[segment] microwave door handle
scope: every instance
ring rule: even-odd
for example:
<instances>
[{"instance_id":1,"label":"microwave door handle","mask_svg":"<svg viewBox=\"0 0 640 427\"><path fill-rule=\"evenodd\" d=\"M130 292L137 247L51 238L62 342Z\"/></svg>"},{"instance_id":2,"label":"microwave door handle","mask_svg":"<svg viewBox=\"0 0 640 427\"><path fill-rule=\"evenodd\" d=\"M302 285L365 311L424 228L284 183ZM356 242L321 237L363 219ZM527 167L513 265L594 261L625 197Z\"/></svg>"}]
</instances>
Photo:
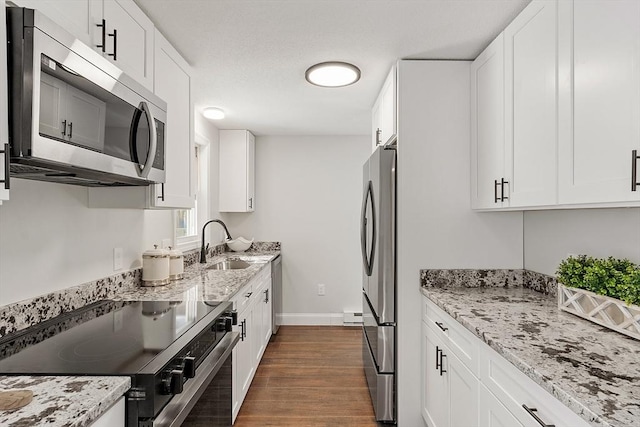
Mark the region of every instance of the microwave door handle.
<instances>
[{"instance_id":1,"label":"microwave door handle","mask_svg":"<svg viewBox=\"0 0 640 427\"><path fill-rule=\"evenodd\" d=\"M146 161L143 167L142 167L140 175L144 178L147 178L153 165L155 159L157 146L157 130L155 120L150 109L145 101L140 102L140 108L144 111L147 116L149 120L150 145L149 150Z\"/></svg>"}]
</instances>

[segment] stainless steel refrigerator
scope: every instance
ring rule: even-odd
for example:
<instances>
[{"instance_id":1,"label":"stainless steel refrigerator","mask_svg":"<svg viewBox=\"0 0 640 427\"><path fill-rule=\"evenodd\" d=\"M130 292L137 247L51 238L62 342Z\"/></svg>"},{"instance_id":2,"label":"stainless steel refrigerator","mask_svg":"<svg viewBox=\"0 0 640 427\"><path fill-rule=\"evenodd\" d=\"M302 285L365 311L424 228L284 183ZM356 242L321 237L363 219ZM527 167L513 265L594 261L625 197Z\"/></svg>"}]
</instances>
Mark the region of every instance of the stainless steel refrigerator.
<instances>
[{"instance_id":1,"label":"stainless steel refrigerator","mask_svg":"<svg viewBox=\"0 0 640 427\"><path fill-rule=\"evenodd\" d=\"M365 373L377 420L385 422L396 422L396 376L395 331L396 325L395 306L396 284L396 151L395 147L378 147L364 165L363 198L361 220L361 239L363 270L363 346L362 350Z\"/></svg>"}]
</instances>

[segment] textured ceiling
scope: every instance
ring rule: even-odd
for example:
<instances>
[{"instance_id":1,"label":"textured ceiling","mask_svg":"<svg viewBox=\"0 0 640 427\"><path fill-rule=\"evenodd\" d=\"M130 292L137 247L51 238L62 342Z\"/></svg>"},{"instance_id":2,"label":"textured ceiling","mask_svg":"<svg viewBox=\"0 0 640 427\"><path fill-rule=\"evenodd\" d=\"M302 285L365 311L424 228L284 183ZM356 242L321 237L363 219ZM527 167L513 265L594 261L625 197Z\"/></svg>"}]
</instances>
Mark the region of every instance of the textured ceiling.
<instances>
[{"instance_id":1,"label":"textured ceiling","mask_svg":"<svg viewBox=\"0 0 640 427\"><path fill-rule=\"evenodd\" d=\"M530 0L135 0L165 36L193 67L195 74L195 104L198 112L207 106L219 106L227 112L227 118L215 123L222 129L248 129L259 135L369 135L371 107L389 69L397 59L474 59ZM306 83L303 73L312 64L331 60L352 62L362 70L362 79L354 85L343 88L319 88Z\"/></svg>"}]
</instances>

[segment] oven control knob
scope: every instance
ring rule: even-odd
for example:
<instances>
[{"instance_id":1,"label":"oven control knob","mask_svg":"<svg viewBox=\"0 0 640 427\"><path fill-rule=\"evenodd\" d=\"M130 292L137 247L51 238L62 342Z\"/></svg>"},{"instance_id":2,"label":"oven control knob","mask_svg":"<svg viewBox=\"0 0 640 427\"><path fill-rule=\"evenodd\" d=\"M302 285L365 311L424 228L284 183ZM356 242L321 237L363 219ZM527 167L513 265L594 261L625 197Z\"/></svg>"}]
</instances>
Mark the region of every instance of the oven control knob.
<instances>
[{"instance_id":1,"label":"oven control knob","mask_svg":"<svg viewBox=\"0 0 640 427\"><path fill-rule=\"evenodd\" d=\"M187 356L185 357L184 358L184 367L183 369L184 375L187 379L192 378L194 378L196 374L195 357Z\"/></svg>"},{"instance_id":2,"label":"oven control knob","mask_svg":"<svg viewBox=\"0 0 640 427\"><path fill-rule=\"evenodd\" d=\"M184 372L181 370L176 370L171 370L170 377L170 383L169 390L171 395L179 394L183 392Z\"/></svg>"}]
</instances>

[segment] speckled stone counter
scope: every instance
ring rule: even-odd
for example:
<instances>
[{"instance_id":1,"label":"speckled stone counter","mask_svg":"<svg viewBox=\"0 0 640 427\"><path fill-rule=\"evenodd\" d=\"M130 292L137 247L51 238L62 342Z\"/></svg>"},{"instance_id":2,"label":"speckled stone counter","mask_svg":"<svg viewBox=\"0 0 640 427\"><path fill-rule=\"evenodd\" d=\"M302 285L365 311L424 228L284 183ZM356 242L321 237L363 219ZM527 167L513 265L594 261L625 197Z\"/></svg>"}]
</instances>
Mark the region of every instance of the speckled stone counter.
<instances>
[{"instance_id":1,"label":"speckled stone counter","mask_svg":"<svg viewBox=\"0 0 640 427\"><path fill-rule=\"evenodd\" d=\"M37 377L19 376L0 376L0 391L5 391L17 389L27 389L33 391L33 401L24 407L10 411L0 411L0 425L10 427L28 427L39 426L62 427L80 427L90 425L124 394L131 387L131 381L129 377L99 377L87 376L79 377L57 376L41 376Z\"/></svg>"},{"instance_id":2,"label":"speckled stone counter","mask_svg":"<svg viewBox=\"0 0 640 427\"><path fill-rule=\"evenodd\" d=\"M263 252L226 253L209 258L207 264L194 263L185 269L185 277L166 286L148 287L138 286L126 288L118 295L111 299L145 301L161 301L184 300L213 301L225 301L230 299L257 274L267 266L279 253L278 251L261 251ZM252 263L246 269L230 270L212 270L208 268L214 264L228 259L240 259Z\"/></svg>"},{"instance_id":3,"label":"speckled stone counter","mask_svg":"<svg viewBox=\"0 0 640 427\"><path fill-rule=\"evenodd\" d=\"M422 293L478 337L567 406L594 426L610 426L623 427L640 426L640 342L559 310L555 297L522 286L518 281L502 280L506 276L500 273L495 285L483 275L485 282L480 287L476 281L467 288L453 280L448 287L445 281L424 280L426 271L422 271Z\"/></svg>"}]
</instances>

